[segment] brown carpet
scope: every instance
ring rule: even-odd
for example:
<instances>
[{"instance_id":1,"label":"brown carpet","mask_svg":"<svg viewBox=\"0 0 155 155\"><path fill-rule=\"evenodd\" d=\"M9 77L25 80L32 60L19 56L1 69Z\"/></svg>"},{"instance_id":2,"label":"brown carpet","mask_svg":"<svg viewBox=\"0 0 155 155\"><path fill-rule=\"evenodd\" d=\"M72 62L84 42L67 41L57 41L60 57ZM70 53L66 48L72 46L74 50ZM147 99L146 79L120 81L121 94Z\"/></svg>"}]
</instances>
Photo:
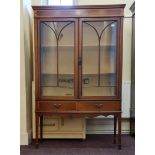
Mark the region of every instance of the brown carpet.
<instances>
[{"instance_id":1,"label":"brown carpet","mask_svg":"<svg viewBox=\"0 0 155 155\"><path fill-rule=\"evenodd\" d=\"M117 147L117 145L113 144L113 135L87 135L87 136L86 140L70 139L47 139L42 141L44 142L39 145L39 149L35 149L34 141L31 145L27 146L21 146L20 153L21 151L20 155L134 155L135 153L135 139L129 135L122 135L122 150L118 150Z\"/></svg>"}]
</instances>

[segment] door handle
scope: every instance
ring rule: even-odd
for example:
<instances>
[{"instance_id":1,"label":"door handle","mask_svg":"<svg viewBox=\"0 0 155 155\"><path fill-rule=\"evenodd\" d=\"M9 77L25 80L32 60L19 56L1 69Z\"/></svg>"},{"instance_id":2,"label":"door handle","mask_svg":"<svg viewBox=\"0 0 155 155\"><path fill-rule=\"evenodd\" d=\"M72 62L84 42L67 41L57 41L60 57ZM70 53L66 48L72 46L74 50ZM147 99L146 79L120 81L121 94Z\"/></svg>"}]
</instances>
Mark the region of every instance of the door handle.
<instances>
[{"instance_id":1,"label":"door handle","mask_svg":"<svg viewBox=\"0 0 155 155\"><path fill-rule=\"evenodd\" d=\"M82 65L82 58L80 56L78 59L78 65Z\"/></svg>"},{"instance_id":2,"label":"door handle","mask_svg":"<svg viewBox=\"0 0 155 155\"><path fill-rule=\"evenodd\" d=\"M54 104L54 106L57 110L58 109L61 107L61 104Z\"/></svg>"},{"instance_id":3,"label":"door handle","mask_svg":"<svg viewBox=\"0 0 155 155\"><path fill-rule=\"evenodd\" d=\"M103 104L96 104L96 108L102 108Z\"/></svg>"}]
</instances>

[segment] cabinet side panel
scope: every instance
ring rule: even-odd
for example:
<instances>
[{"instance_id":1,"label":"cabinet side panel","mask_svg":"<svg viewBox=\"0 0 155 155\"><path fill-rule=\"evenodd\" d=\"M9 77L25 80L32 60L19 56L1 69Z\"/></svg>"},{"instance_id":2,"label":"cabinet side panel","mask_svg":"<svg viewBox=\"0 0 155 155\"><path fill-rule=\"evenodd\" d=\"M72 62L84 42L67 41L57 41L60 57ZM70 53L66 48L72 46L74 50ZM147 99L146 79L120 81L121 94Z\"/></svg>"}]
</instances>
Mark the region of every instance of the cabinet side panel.
<instances>
[{"instance_id":1,"label":"cabinet side panel","mask_svg":"<svg viewBox=\"0 0 155 155\"><path fill-rule=\"evenodd\" d=\"M38 20L36 19L34 19L34 51L35 49L34 54L34 59L35 69L34 67L35 71L35 99L38 99L39 95L39 76L38 78L39 73L38 73L40 69L39 67L40 67L38 64L39 61L38 56L38 48L39 50L38 43Z\"/></svg>"},{"instance_id":2,"label":"cabinet side panel","mask_svg":"<svg viewBox=\"0 0 155 155\"><path fill-rule=\"evenodd\" d=\"M121 101L122 95L122 66L123 62L122 64L123 58L123 18L120 18L120 28L119 32L120 36L119 39L120 37L119 41L119 45L118 43L119 47L119 59L118 57L119 65L119 84L118 82L119 86L119 92L118 90L119 94L118 94Z\"/></svg>"}]
</instances>

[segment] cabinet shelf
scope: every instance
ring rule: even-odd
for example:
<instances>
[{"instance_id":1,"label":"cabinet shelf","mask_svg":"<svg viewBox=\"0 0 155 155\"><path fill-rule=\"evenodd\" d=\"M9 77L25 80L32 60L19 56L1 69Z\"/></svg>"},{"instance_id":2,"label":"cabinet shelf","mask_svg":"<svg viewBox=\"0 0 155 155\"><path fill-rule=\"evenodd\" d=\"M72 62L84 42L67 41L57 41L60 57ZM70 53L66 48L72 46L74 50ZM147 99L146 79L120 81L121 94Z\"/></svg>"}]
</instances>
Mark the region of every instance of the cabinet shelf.
<instances>
[{"instance_id":1,"label":"cabinet shelf","mask_svg":"<svg viewBox=\"0 0 155 155\"><path fill-rule=\"evenodd\" d=\"M50 46L42 45L41 48L41 50L46 51L50 51L51 53L51 51L55 52L57 47L57 46ZM60 51L63 49L67 50L70 49L74 49L74 46L69 45L66 45L62 46L58 46L59 50Z\"/></svg>"},{"instance_id":2,"label":"cabinet shelf","mask_svg":"<svg viewBox=\"0 0 155 155\"><path fill-rule=\"evenodd\" d=\"M114 85L110 86L106 85L104 86L83 86L83 88L92 88L95 87L93 88L100 87L117 87Z\"/></svg>"},{"instance_id":3,"label":"cabinet shelf","mask_svg":"<svg viewBox=\"0 0 155 155\"><path fill-rule=\"evenodd\" d=\"M54 73L41 73L41 75L50 76L56 76L58 74ZM68 74L66 73L59 73L59 75L74 75L74 72L73 74L69 73Z\"/></svg>"},{"instance_id":4,"label":"cabinet shelf","mask_svg":"<svg viewBox=\"0 0 155 155\"><path fill-rule=\"evenodd\" d=\"M63 86L59 86L47 85L39 85L42 87L51 87L64 88L68 88L73 89L75 87Z\"/></svg>"},{"instance_id":5,"label":"cabinet shelf","mask_svg":"<svg viewBox=\"0 0 155 155\"><path fill-rule=\"evenodd\" d=\"M100 73L100 76L109 75L109 76L112 75L117 74L113 72L109 73L111 72L106 72L108 73ZM94 73L90 74L91 73L86 73L81 75L89 75L87 76L91 75L89 76L94 75L98 76L98 73Z\"/></svg>"},{"instance_id":6,"label":"cabinet shelf","mask_svg":"<svg viewBox=\"0 0 155 155\"><path fill-rule=\"evenodd\" d=\"M46 76L55 76L58 74L54 73L41 73L41 75ZM103 73L99 74L102 76L103 75L110 75L108 76L113 75L117 74L113 72L111 72L113 73L108 72L110 73ZM59 73L60 76L64 76L62 75L67 76L68 75L69 76L73 75L74 77L74 74L68 73L70 74L63 73ZM85 74L81 74L84 75L90 76L88 75L92 76L90 75L94 75L98 76L98 73L94 73L90 74L91 73L87 73Z\"/></svg>"},{"instance_id":7,"label":"cabinet shelf","mask_svg":"<svg viewBox=\"0 0 155 155\"><path fill-rule=\"evenodd\" d=\"M43 45L41 46L41 50L43 50L45 52L53 52L51 51L55 52L57 47L56 46L52 46ZM115 51L116 49L116 45L104 45L102 46L101 47L101 52L104 51ZM59 51L73 50L75 47L70 45L65 45L61 46L58 46ZM83 50L83 51L88 50L95 50L100 46L96 45L85 45L87 46L82 46Z\"/></svg>"},{"instance_id":8,"label":"cabinet shelf","mask_svg":"<svg viewBox=\"0 0 155 155\"><path fill-rule=\"evenodd\" d=\"M116 45L101 45L100 48L101 48L101 52L104 51L115 51L116 47ZM82 47L84 51L85 50L95 50L99 48L99 46L97 45L87 45ZM104 49L104 50L103 51L103 49ZM98 51L97 50L97 52L98 52Z\"/></svg>"},{"instance_id":9,"label":"cabinet shelf","mask_svg":"<svg viewBox=\"0 0 155 155\"><path fill-rule=\"evenodd\" d=\"M73 88L75 87L64 86L60 86L46 85L39 85L42 87L52 87L65 88ZM83 86L83 88L90 88L103 87L117 87L114 85L112 86Z\"/></svg>"}]
</instances>

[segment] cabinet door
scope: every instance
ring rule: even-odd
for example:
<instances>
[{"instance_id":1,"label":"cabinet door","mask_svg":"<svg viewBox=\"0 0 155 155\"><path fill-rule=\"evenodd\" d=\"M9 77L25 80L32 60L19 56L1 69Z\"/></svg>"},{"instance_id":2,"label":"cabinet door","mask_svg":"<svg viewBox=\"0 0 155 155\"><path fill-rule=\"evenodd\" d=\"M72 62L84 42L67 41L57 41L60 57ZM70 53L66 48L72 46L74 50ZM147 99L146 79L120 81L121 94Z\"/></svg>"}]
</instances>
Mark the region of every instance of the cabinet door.
<instances>
[{"instance_id":1,"label":"cabinet door","mask_svg":"<svg viewBox=\"0 0 155 155\"><path fill-rule=\"evenodd\" d=\"M118 75L119 65L117 60L119 57L119 42L118 38L119 30L118 20L117 19L89 18L85 18L80 21L81 28L81 43L80 56L82 60L82 64L80 72L80 77L81 85L80 83L81 89L80 88L81 92L80 91L81 98L95 98L93 97L100 98L111 98L111 97L115 98L118 94Z\"/></svg>"},{"instance_id":2,"label":"cabinet door","mask_svg":"<svg viewBox=\"0 0 155 155\"><path fill-rule=\"evenodd\" d=\"M40 92L41 98L58 98L58 99L62 97L65 98L74 98L76 95L76 78L76 61L75 61L77 46L77 36L75 35L77 30L76 21L75 19L64 19L58 18L60 19L52 19L54 20L44 19L40 20L39 24L40 34L40 53L39 51L40 59L40 75L39 73L40 79Z\"/></svg>"}]
</instances>

